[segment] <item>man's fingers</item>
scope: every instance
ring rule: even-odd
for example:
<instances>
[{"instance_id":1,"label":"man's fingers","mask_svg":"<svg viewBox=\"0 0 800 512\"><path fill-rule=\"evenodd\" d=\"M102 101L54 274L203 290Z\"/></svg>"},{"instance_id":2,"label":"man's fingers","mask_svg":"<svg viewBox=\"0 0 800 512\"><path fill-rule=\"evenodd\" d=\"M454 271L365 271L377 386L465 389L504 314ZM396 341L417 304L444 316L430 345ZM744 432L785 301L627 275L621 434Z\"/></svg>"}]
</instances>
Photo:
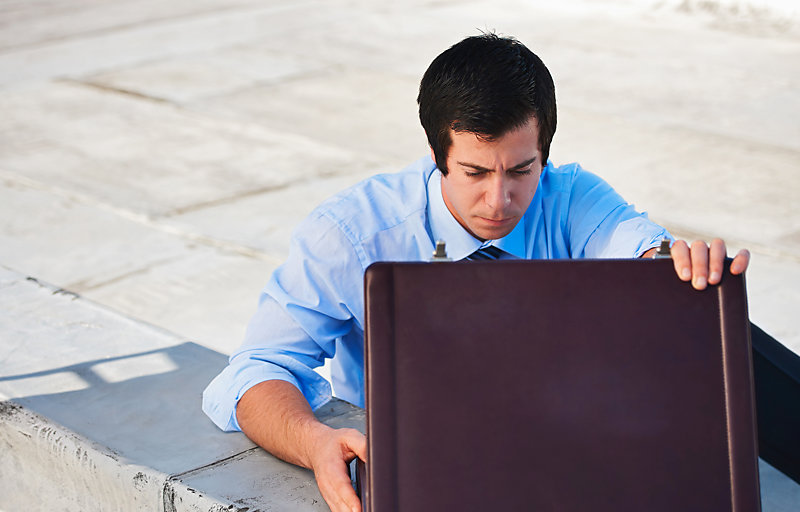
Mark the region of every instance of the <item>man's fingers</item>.
<instances>
[{"instance_id":1,"label":"man's fingers","mask_svg":"<svg viewBox=\"0 0 800 512\"><path fill-rule=\"evenodd\" d=\"M345 440L346 446L352 453L354 455L363 461L366 461L367 453L367 448L366 437L361 432L354 430L349 432L347 437Z\"/></svg>"},{"instance_id":2,"label":"man's fingers","mask_svg":"<svg viewBox=\"0 0 800 512\"><path fill-rule=\"evenodd\" d=\"M685 241L681 240L677 240L671 248L671 254L675 270L677 274L682 281L689 281L692 275L690 253L689 248Z\"/></svg>"},{"instance_id":3,"label":"man's fingers","mask_svg":"<svg viewBox=\"0 0 800 512\"><path fill-rule=\"evenodd\" d=\"M676 240L671 248L671 254L675 270L680 279L684 281L691 281L693 287L698 290L703 290L710 284L715 285L721 282L727 250L724 241L719 238L712 240L710 247L703 241L698 240L692 243L690 248L684 240ZM748 250L744 249L737 253L731 264L730 270L732 274L741 274L747 269L750 259L750 254Z\"/></svg>"},{"instance_id":4,"label":"man's fingers","mask_svg":"<svg viewBox=\"0 0 800 512\"><path fill-rule=\"evenodd\" d=\"M724 262L726 255L726 247L724 241L716 237L711 243L709 254L709 266L708 283L713 285L719 283L722 277Z\"/></svg>"},{"instance_id":5,"label":"man's fingers","mask_svg":"<svg viewBox=\"0 0 800 512\"><path fill-rule=\"evenodd\" d=\"M314 460L312 465L321 494L333 512L353 512L361 510L361 504L352 486L348 463L356 457L366 459L366 438L359 430L345 428L327 431L322 443L318 444L314 453Z\"/></svg>"},{"instance_id":6,"label":"man's fingers","mask_svg":"<svg viewBox=\"0 0 800 512\"><path fill-rule=\"evenodd\" d=\"M709 262L709 258L708 247L705 242L697 240L692 243L691 248L691 258L692 286L698 290L702 290L706 288L708 280Z\"/></svg>"},{"instance_id":7,"label":"man's fingers","mask_svg":"<svg viewBox=\"0 0 800 512\"><path fill-rule=\"evenodd\" d=\"M361 510L361 504L352 486L347 463L343 461L332 461L318 469L315 474L320 491L323 497L333 512L355 512Z\"/></svg>"},{"instance_id":8,"label":"man's fingers","mask_svg":"<svg viewBox=\"0 0 800 512\"><path fill-rule=\"evenodd\" d=\"M743 273L747 268L749 264L750 258L750 252L746 249L741 249L734 258L730 268L730 272L735 275Z\"/></svg>"}]
</instances>

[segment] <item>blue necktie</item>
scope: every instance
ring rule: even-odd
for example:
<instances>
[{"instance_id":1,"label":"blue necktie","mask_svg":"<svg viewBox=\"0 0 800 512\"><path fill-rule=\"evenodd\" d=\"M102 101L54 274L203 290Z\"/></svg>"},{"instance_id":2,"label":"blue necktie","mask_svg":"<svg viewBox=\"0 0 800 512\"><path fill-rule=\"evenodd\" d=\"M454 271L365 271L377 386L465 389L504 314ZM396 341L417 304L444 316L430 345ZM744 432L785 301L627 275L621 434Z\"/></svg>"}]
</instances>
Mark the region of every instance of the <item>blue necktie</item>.
<instances>
[{"instance_id":1,"label":"blue necktie","mask_svg":"<svg viewBox=\"0 0 800 512\"><path fill-rule=\"evenodd\" d=\"M505 252L496 247L492 246L488 246L474 252L465 258L467 260L477 261L482 260L493 260L500 259L501 255Z\"/></svg>"}]
</instances>

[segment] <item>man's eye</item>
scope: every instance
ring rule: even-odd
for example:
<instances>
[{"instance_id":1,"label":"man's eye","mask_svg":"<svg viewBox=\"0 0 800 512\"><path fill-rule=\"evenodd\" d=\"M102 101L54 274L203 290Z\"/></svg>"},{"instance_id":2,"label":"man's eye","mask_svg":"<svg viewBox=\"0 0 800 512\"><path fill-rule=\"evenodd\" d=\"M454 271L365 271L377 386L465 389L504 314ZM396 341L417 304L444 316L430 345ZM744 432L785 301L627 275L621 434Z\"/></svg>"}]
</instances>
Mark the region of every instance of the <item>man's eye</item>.
<instances>
[{"instance_id":1,"label":"man's eye","mask_svg":"<svg viewBox=\"0 0 800 512\"><path fill-rule=\"evenodd\" d=\"M532 173L532 169L530 168L526 168L528 169L521 169L514 171L513 171L515 175L521 176L528 175Z\"/></svg>"},{"instance_id":2,"label":"man's eye","mask_svg":"<svg viewBox=\"0 0 800 512\"><path fill-rule=\"evenodd\" d=\"M465 175L468 177L476 177L480 176L484 174L484 172L480 171L465 171Z\"/></svg>"}]
</instances>

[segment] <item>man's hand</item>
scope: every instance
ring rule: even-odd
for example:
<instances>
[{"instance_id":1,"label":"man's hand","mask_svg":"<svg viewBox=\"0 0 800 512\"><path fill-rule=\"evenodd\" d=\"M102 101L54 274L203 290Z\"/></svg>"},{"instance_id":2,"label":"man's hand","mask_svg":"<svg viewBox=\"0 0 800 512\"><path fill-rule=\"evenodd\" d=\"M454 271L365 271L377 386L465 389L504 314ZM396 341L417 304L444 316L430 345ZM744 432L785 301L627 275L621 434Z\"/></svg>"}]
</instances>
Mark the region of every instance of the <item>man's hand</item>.
<instances>
[{"instance_id":1,"label":"man's hand","mask_svg":"<svg viewBox=\"0 0 800 512\"><path fill-rule=\"evenodd\" d=\"M314 440L309 448L309 455L311 468L314 472L321 494L333 512L361 512L361 504L352 486L348 465L356 457L366 461L366 437L356 429L333 429L325 426L326 430L322 430L317 433Z\"/></svg>"},{"instance_id":2,"label":"man's hand","mask_svg":"<svg viewBox=\"0 0 800 512\"><path fill-rule=\"evenodd\" d=\"M678 240L671 246L671 255L677 275L683 281L691 281L694 288L701 291L706 288L708 284L715 285L721 281L723 272L723 264L726 257L726 247L723 240L717 238L711 241L710 249L704 241L695 241L689 246L684 240ZM738 252L731 263L730 272L735 275L743 273L747 269L750 258L749 250L743 249ZM655 249L645 252L644 257L649 257L654 253Z\"/></svg>"},{"instance_id":3,"label":"man's hand","mask_svg":"<svg viewBox=\"0 0 800 512\"><path fill-rule=\"evenodd\" d=\"M366 437L355 429L334 429L317 420L303 396L295 386L287 382L273 380L259 383L248 390L239 401L237 408L237 419L242 430L249 438L274 455L284 460L313 470L321 493L332 512L360 512L361 504L351 484L348 465L356 456L366 461Z\"/></svg>"}]
</instances>

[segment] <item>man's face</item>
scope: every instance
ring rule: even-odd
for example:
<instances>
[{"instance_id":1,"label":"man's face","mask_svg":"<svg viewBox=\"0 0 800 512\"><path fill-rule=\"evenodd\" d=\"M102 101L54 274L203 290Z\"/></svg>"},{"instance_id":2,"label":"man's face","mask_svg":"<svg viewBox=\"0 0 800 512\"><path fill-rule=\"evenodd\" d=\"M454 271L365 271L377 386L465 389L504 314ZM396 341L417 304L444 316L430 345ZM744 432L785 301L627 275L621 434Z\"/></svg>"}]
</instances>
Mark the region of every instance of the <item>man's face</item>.
<instances>
[{"instance_id":1,"label":"man's face","mask_svg":"<svg viewBox=\"0 0 800 512\"><path fill-rule=\"evenodd\" d=\"M480 240L497 239L510 233L526 211L534 195L542 169L541 154L538 147L538 125L534 117L526 124L492 141L481 140L475 133L450 131L452 143L447 156L448 175L442 177L442 192L445 203L452 215L467 231Z\"/></svg>"}]
</instances>

